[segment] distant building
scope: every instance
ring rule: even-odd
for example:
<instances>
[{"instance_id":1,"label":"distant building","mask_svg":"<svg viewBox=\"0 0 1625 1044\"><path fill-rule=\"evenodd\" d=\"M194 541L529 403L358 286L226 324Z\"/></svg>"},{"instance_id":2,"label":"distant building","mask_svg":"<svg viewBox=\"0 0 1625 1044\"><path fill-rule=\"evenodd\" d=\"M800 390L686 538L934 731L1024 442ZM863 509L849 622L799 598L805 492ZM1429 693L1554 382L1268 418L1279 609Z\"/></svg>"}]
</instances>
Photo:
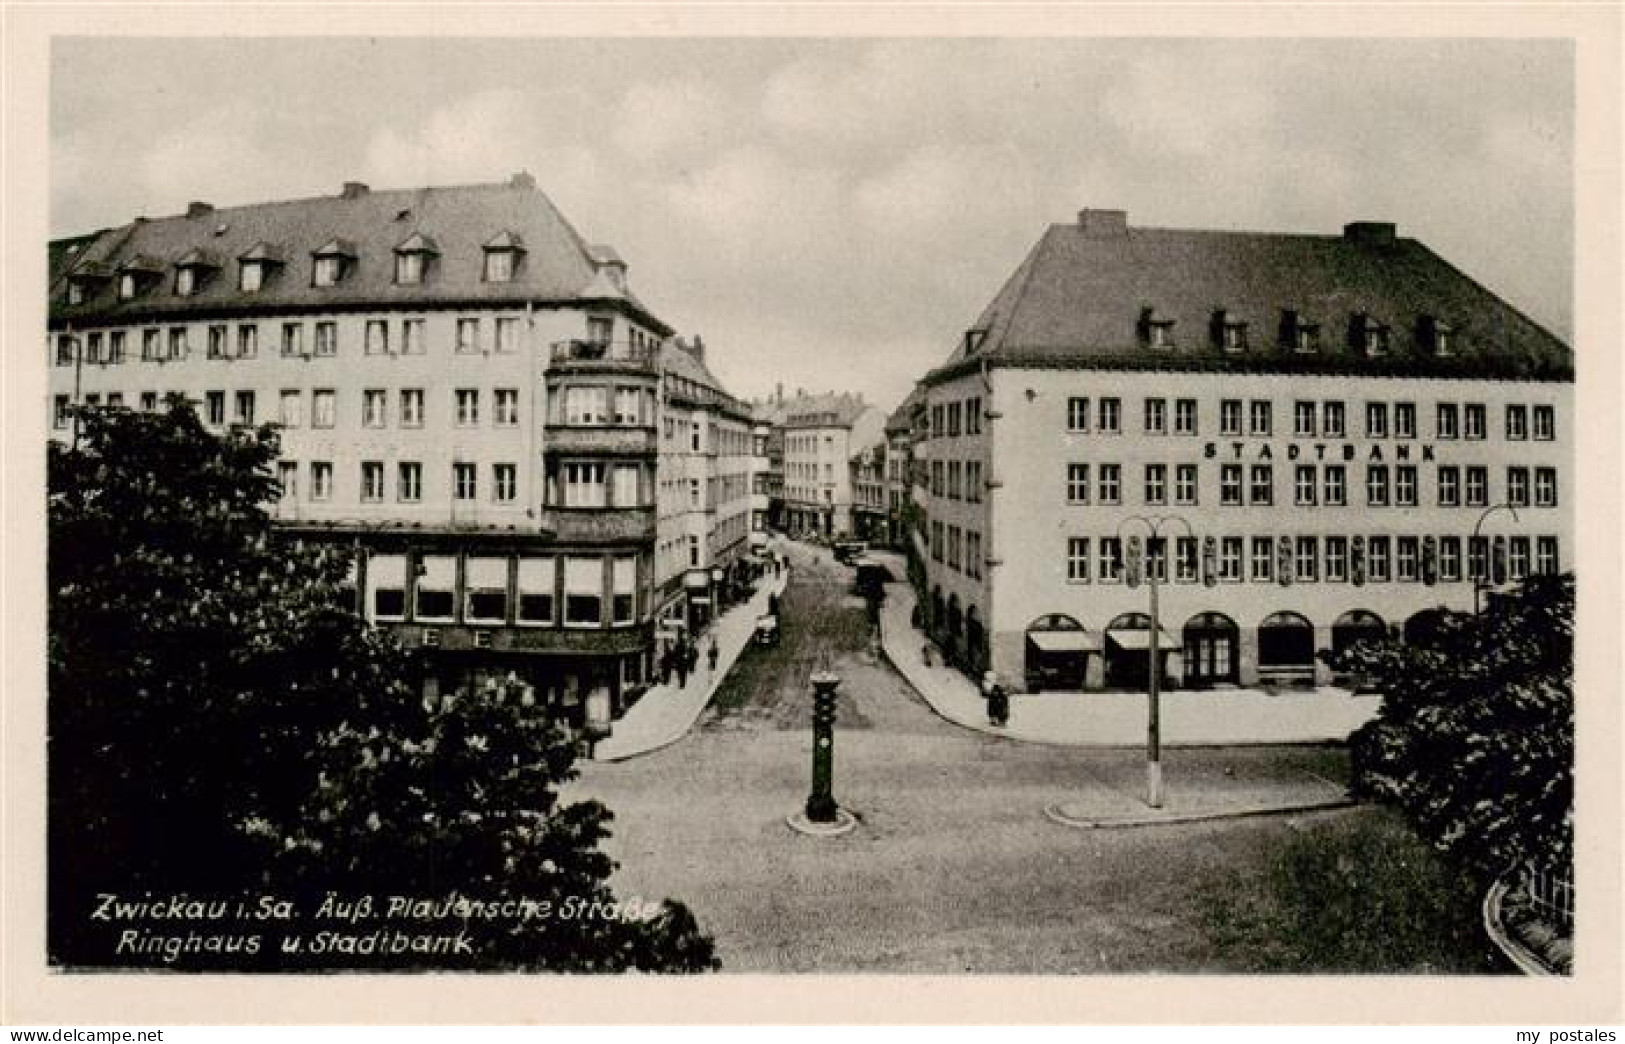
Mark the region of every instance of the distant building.
<instances>
[{"instance_id":1,"label":"distant building","mask_svg":"<svg viewBox=\"0 0 1625 1044\"><path fill-rule=\"evenodd\" d=\"M919 416L924 400L923 390L916 385L887 419L885 426L886 443L884 493L886 509L887 544L898 550L907 550L910 540L909 534L917 516L913 498L914 475L914 447Z\"/></svg>"},{"instance_id":2,"label":"distant building","mask_svg":"<svg viewBox=\"0 0 1625 1044\"><path fill-rule=\"evenodd\" d=\"M430 693L514 677L532 686L538 704L566 722L605 729L632 687L650 677L667 620L691 626L712 610L711 570L731 568L746 546L749 520L750 415L709 375L699 340L683 346L629 288L626 263L608 247L588 245L526 174L505 183L378 192L351 182L336 196L224 208L194 202L185 215L149 220L50 244L49 329L53 438L71 440L76 402L155 410L168 395L185 395L213 430L275 421L282 428L281 497L271 508L288 534L358 548L354 582L364 616L428 652Z\"/></svg>"},{"instance_id":3,"label":"distant building","mask_svg":"<svg viewBox=\"0 0 1625 1044\"><path fill-rule=\"evenodd\" d=\"M798 397L785 403L783 424L785 452L784 490L786 526L791 532L813 532L829 537L855 534L854 498L855 492L851 462L857 449L875 444L882 433L884 418L876 408L863 402L861 395L829 394Z\"/></svg>"},{"instance_id":4,"label":"distant building","mask_svg":"<svg viewBox=\"0 0 1625 1044\"><path fill-rule=\"evenodd\" d=\"M914 448L923 470L927 626L952 660L974 673L990 666L1020 689L1141 689L1147 680L1151 634L1147 592L1124 582L1135 558L1162 578L1159 645L1169 683L1189 687L1331 681L1317 654L1369 635L1426 626L1431 609L1472 609L1478 589L1573 567L1573 362L1569 347L1390 224L1351 223L1340 237L1132 228L1121 211L1089 211L1046 232L945 363L920 381L928 433Z\"/></svg>"}]
</instances>

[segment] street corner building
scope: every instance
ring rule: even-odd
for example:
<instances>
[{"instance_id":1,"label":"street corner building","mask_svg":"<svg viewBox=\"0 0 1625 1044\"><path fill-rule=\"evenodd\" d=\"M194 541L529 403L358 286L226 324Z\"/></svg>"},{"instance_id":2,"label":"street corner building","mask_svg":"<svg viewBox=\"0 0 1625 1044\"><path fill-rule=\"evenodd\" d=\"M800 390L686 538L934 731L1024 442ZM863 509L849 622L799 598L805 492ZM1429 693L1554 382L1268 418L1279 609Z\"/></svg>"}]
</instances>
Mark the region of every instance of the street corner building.
<instances>
[{"instance_id":1,"label":"street corner building","mask_svg":"<svg viewBox=\"0 0 1625 1044\"><path fill-rule=\"evenodd\" d=\"M1161 668L1171 684L1188 688L1336 684L1317 654L1374 634L1417 633L1440 608L1471 611L1503 584L1572 568L1573 516L1566 503L1572 466L1573 358L1569 347L1390 223L1352 222L1337 236L1137 228L1120 211L1084 210L1076 222L1050 226L945 362L924 376L891 429L912 432L912 543L923 568L921 619L950 661L975 674L991 668L1018 690L1144 689L1153 646L1147 589L1126 584L1127 565L1140 564L1159 579Z\"/></svg>"},{"instance_id":2,"label":"street corner building","mask_svg":"<svg viewBox=\"0 0 1625 1044\"><path fill-rule=\"evenodd\" d=\"M289 537L353 547L355 604L368 619L424 652L426 694L501 681L528 687L536 704L573 727L602 734L652 675L661 647L704 626L748 568L753 417L707 369L703 340L678 338L629 288L626 263L610 248L585 242L526 173L502 183L389 192L350 182L335 196L225 208L194 202L183 216L150 219L50 244L49 343L54 439L72 438L74 403L156 410L174 393L188 397L211 429L273 421L281 426L280 499L270 509Z\"/></svg>"}]
</instances>

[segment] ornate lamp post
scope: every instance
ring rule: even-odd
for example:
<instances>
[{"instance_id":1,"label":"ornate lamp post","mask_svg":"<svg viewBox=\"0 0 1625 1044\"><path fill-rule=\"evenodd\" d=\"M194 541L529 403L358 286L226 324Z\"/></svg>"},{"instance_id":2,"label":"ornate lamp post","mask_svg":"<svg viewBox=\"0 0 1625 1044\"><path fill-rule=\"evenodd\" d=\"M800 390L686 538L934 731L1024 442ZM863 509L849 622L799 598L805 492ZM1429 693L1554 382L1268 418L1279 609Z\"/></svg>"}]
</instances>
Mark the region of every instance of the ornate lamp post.
<instances>
[{"instance_id":1,"label":"ornate lamp post","mask_svg":"<svg viewBox=\"0 0 1625 1044\"><path fill-rule=\"evenodd\" d=\"M1473 581L1474 615L1481 614L1481 593L1491 585L1493 570L1493 556L1490 548L1483 544L1482 568L1474 572ZM1515 523L1520 521L1516 509L1508 502L1504 501L1484 509L1475 524L1469 546L1469 559L1480 546L1481 530L1485 521L1496 511L1507 510L1512 516Z\"/></svg>"},{"instance_id":2,"label":"ornate lamp post","mask_svg":"<svg viewBox=\"0 0 1625 1044\"><path fill-rule=\"evenodd\" d=\"M1148 529L1145 573L1149 588L1150 627L1149 646L1147 770L1147 804L1152 808L1161 808L1163 797L1160 732L1160 622L1158 596L1158 575L1156 551L1163 539L1161 532L1163 526L1172 522L1180 523L1194 543L1194 532L1187 520L1178 515L1160 516L1130 516L1118 524L1117 534L1120 544L1123 527L1136 521ZM1127 579L1131 587L1137 585L1139 569L1138 554L1130 557ZM1165 547L1159 560L1165 569L1168 556Z\"/></svg>"},{"instance_id":3,"label":"ornate lamp post","mask_svg":"<svg viewBox=\"0 0 1625 1044\"><path fill-rule=\"evenodd\" d=\"M812 772L811 790L801 813L788 817L787 822L794 829L802 833L818 836L833 836L846 833L856 825L856 818L839 807L833 795L833 726L836 715L836 691L841 681L840 677L827 669L821 669L810 678L814 690Z\"/></svg>"}]
</instances>

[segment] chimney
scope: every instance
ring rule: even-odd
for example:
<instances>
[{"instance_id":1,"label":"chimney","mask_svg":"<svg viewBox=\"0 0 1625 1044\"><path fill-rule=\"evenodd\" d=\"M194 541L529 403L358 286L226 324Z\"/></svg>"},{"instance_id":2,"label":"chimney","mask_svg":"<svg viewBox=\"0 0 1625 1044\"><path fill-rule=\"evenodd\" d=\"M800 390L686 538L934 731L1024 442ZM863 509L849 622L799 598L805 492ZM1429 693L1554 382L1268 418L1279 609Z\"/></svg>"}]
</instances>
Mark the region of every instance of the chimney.
<instances>
[{"instance_id":1,"label":"chimney","mask_svg":"<svg viewBox=\"0 0 1625 1044\"><path fill-rule=\"evenodd\" d=\"M353 181L347 181L343 183L340 197L344 199L356 199L367 194L369 190L368 186L364 183Z\"/></svg>"},{"instance_id":2,"label":"chimney","mask_svg":"<svg viewBox=\"0 0 1625 1044\"><path fill-rule=\"evenodd\" d=\"M193 201L188 203L186 213L186 217L191 218L197 218L211 214L214 210L213 205L207 202L199 201Z\"/></svg>"},{"instance_id":3,"label":"chimney","mask_svg":"<svg viewBox=\"0 0 1625 1044\"><path fill-rule=\"evenodd\" d=\"M521 170L512 175L509 182L509 188L524 190L535 190L536 182L533 176L526 170Z\"/></svg>"},{"instance_id":4,"label":"chimney","mask_svg":"<svg viewBox=\"0 0 1625 1044\"><path fill-rule=\"evenodd\" d=\"M1078 212L1078 225L1086 238L1112 238L1125 236L1127 231L1127 218L1126 211L1116 210L1083 209Z\"/></svg>"},{"instance_id":5,"label":"chimney","mask_svg":"<svg viewBox=\"0 0 1625 1044\"><path fill-rule=\"evenodd\" d=\"M1396 224L1389 222L1377 222L1363 221L1346 224L1343 231L1344 239L1357 245L1366 246L1384 245L1393 243L1396 237Z\"/></svg>"},{"instance_id":6,"label":"chimney","mask_svg":"<svg viewBox=\"0 0 1625 1044\"><path fill-rule=\"evenodd\" d=\"M702 337L698 334L694 334L690 351L694 358L703 364L705 361L705 346Z\"/></svg>"}]
</instances>

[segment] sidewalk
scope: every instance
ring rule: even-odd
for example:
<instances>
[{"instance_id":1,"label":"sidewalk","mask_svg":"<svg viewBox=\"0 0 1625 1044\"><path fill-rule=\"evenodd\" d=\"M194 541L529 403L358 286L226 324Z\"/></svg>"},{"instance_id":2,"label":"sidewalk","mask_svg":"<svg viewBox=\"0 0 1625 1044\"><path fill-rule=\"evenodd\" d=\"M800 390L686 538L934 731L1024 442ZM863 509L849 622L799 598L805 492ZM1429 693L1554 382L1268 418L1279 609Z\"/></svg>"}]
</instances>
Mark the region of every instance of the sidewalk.
<instances>
[{"instance_id":1,"label":"sidewalk","mask_svg":"<svg viewBox=\"0 0 1625 1044\"><path fill-rule=\"evenodd\" d=\"M1033 743L1076 746L1138 746L1147 742L1147 695L1142 692L1112 692L1012 694L1009 724L999 729L988 724L984 702L976 685L959 670L944 666L933 648L933 666L926 666L922 654L928 639L911 625L915 594L908 583L887 584L882 616L882 645L888 658L940 717L967 728ZM1352 695L1343 689L1327 687L1307 691L1276 694L1258 690L1174 691L1160 695L1161 741L1167 746L1216 746L1340 742L1377 714L1381 697Z\"/></svg>"},{"instance_id":2,"label":"sidewalk","mask_svg":"<svg viewBox=\"0 0 1625 1044\"><path fill-rule=\"evenodd\" d=\"M620 761L666 747L684 737L696 721L740 654L752 638L757 617L766 612L770 594L782 594L790 574L788 563L781 576L766 575L749 600L721 614L701 641L702 656L683 687L673 682L655 684L613 725L611 735L595 745L592 760L609 762ZM716 639L719 655L717 670L707 668L703 651L710 636Z\"/></svg>"}]
</instances>

